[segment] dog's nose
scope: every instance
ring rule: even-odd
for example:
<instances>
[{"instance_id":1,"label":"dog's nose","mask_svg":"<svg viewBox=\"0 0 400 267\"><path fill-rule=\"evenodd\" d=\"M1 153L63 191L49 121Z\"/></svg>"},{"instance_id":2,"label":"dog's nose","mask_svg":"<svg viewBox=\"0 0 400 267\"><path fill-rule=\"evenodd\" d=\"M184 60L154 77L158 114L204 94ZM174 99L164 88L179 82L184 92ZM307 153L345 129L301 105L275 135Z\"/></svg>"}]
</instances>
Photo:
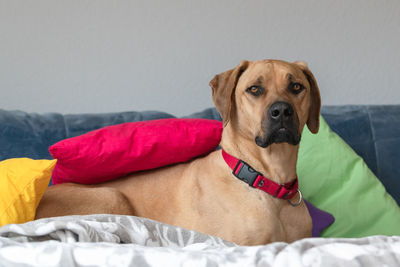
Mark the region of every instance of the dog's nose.
<instances>
[{"instance_id":1,"label":"dog's nose","mask_svg":"<svg viewBox=\"0 0 400 267\"><path fill-rule=\"evenodd\" d=\"M269 114L271 119L274 120L287 120L291 118L292 118L294 112L293 109L292 105L286 102L280 101L273 104L272 104L269 110Z\"/></svg>"}]
</instances>

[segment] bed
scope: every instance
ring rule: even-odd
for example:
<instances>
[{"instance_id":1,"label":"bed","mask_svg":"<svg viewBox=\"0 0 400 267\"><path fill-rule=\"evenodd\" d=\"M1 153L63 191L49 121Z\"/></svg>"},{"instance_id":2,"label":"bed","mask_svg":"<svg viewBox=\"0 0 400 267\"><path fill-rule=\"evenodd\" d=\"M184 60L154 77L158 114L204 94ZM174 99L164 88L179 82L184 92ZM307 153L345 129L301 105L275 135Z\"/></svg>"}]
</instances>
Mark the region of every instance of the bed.
<instances>
[{"instance_id":1,"label":"bed","mask_svg":"<svg viewBox=\"0 0 400 267\"><path fill-rule=\"evenodd\" d=\"M262 246L246 247L237 245L212 236L138 217L106 214L58 217L3 225L0 229L0 266L215 266L400 266L400 171L399 166L400 153L400 106L329 106L322 109L322 116L326 123L327 138L318 138L305 134L302 140L310 144L301 146L298 169L304 181L300 186L304 188L306 198L318 207L333 214L336 220L334 224L323 231L321 237L307 238L290 244L279 242ZM55 113L39 114L16 111L0 110L0 161L12 158L51 159L48 147L61 140L77 136L102 127L129 122L170 118L175 117L167 113L156 111L66 115ZM185 117L220 120L219 114L213 107ZM315 180L306 180L315 175ZM355 193L349 189L361 191Z\"/></svg>"}]
</instances>

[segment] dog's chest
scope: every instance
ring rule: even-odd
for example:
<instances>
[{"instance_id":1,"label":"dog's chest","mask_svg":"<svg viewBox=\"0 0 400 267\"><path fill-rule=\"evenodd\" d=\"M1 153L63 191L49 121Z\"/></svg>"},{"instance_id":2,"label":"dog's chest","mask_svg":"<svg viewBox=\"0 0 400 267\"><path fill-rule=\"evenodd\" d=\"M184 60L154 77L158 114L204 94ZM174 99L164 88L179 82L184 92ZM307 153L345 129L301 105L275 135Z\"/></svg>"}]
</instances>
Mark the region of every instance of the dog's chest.
<instances>
[{"instance_id":1,"label":"dog's chest","mask_svg":"<svg viewBox=\"0 0 400 267\"><path fill-rule=\"evenodd\" d=\"M266 197L264 192L257 193L249 192L245 193L241 192L237 194L233 191L226 195L209 196L200 209L197 227L201 228L200 231L212 234L241 245L258 245L272 242L281 241L289 242L306 237L311 236L312 223L307 209L304 204L297 207L292 207L287 201L273 199Z\"/></svg>"},{"instance_id":2,"label":"dog's chest","mask_svg":"<svg viewBox=\"0 0 400 267\"><path fill-rule=\"evenodd\" d=\"M246 211L247 217L247 229L243 229L248 233L250 242L254 244L263 244L280 241L291 242L302 238L311 236L312 223L307 209L304 204L297 207L291 206L288 202L275 199L272 201L260 201L257 206L253 201L253 206ZM277 205L272 202L284 202Z\"/></svg>"}]
</instances>

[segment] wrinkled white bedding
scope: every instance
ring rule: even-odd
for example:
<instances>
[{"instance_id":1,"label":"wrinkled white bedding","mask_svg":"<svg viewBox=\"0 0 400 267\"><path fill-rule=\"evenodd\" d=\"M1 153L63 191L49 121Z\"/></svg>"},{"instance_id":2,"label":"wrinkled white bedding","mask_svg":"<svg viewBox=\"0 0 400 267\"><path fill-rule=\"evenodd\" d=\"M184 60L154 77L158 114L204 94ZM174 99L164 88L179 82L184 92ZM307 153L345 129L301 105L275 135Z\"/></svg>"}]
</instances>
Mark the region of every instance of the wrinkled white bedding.
<instances>
[{"instance_id":1,"label":"wrinkled white bedding","mask_svg":"<svg viewBox=\"0 0 400 267\"><path fill-rule=\"evenodd\" d=\"M73 266L217 266L325 266L400 266L400 236L387 237L382 235L356 239L334 238L311 238L298 241L291 244L283 243L274 243L263 246L246 247L233 244L218 238L138 217L114 215L91 215L87 216L72 216L44 219L18 225L8 225L0 228L0 266Z\"/></svg>"}]
</instances>

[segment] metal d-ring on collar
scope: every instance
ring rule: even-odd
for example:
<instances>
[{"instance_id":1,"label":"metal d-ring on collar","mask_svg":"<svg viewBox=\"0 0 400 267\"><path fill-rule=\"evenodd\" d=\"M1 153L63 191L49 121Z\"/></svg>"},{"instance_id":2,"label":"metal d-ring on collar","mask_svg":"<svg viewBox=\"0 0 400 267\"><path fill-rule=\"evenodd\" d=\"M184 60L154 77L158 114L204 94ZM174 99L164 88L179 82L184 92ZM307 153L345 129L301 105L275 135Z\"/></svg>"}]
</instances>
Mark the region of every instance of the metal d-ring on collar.
<instances>
[{"instance_id":1,"label":"metal d-ring on collar","mask_svg":"<svg viewBox=\"0 0 400 267\"><path fill-rule=\"evenodd\" d=\"M291 206L292 205L294 207L299 206L301 203L303 199L301 191L298 189L297 190L299 194L299 198L298 202L294 203L292 203L290 199L287 200Z\"/></svg>"}]
</instances>

